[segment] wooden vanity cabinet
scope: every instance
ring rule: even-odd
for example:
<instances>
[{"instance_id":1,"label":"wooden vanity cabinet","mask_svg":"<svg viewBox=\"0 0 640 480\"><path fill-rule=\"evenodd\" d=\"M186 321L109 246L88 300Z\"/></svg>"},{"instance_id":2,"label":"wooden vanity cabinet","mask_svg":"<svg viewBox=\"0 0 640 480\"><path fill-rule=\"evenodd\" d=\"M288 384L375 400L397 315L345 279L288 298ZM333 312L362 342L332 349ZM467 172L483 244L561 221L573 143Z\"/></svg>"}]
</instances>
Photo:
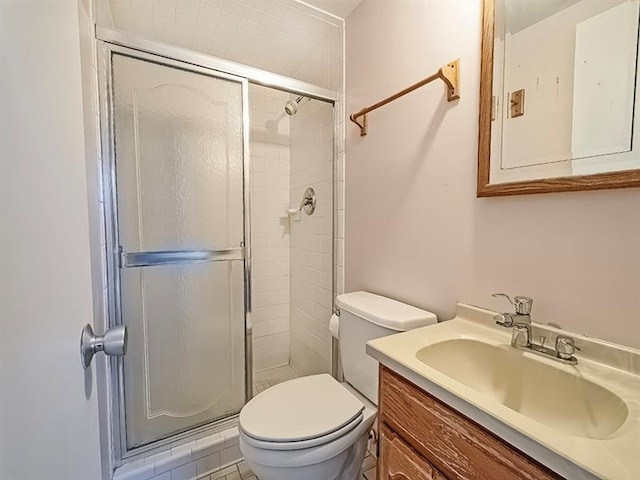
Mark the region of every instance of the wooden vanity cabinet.
<instances>
[{"instance_id":1,"label":"wooden vanity cabinet","mask_svg":"<svg viewBox=\"0 0 640 480\"><path fill-rule=\"evenodd\" d=\"M401 438L387 426L383 425L381 430L380 441L381 448L378 467L379 472L385 472L377 477L392 480L446 480L445 476L413 449Z\"/></svg>"},{"instance_id":2,"label":"wooden vanity cabinet","mask_svg":"<svg viewBox=\"0 0 640 480\"><path fill-rule=\"evenodd\" d=\"M379 413L380 445L377 480L558 480L562 478L445 404L419 388L408 380L381 365L380 370Z\"/></svg>"}]
</instances>

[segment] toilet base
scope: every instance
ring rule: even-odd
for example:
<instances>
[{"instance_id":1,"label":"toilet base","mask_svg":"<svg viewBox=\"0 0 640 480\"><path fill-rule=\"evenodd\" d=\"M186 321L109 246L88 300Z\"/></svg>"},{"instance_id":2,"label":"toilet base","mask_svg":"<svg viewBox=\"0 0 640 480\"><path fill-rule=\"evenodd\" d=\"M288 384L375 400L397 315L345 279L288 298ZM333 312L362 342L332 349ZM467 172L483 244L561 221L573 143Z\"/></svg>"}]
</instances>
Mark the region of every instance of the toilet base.
<instances>
[{"instance_id":1,"label":"toilet base","mask_svg":"<svg viewBox=\"0 0 640 480\"><path fill-rule=\"evenodd\" d=\"M250 459L245 453L245 459L256 476L261 480L357 480L361 478L362 472L362 464L366 454L369 431L367 430L357 441L348 448L334 456L319 463L308 465L290 466L274 466L261 464L254 459ZM240 441L241 450L245 452L253 448L243 442L241 436ZM304 450L300 450L300 455L304 455Z\"/></svg>"}]
</instances>

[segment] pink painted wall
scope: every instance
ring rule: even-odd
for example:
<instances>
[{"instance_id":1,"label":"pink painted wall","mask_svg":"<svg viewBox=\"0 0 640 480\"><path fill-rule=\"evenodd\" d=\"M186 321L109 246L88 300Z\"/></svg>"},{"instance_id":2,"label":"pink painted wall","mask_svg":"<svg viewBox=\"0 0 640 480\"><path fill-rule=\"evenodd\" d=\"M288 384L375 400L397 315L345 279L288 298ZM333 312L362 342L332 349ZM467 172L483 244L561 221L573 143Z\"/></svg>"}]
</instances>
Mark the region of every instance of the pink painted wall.
<instances>
[{"instance_id":1,"label":"pink painted wall","mask_svg":"<svg viewBox=\"0 0 640 480\"><path fill-rule=\"evenodd\" d=\"M511 308L489 294L500 291L534 297L533 319L542 322L557 322L570 330L640 348L640 189L613 190L479 199L475 197L478 112L481 1L364 1L346 20L346 114L350 114L432 73L441 65L459 56L461 63L461 100L447 104L442 84L432 84L369 115L369 136L361 138L353 123L346 123L346 291L363 289L387 295L436 312L441 320L454 317L456 301L507 311Z\"/></svg>"}]
</instances>

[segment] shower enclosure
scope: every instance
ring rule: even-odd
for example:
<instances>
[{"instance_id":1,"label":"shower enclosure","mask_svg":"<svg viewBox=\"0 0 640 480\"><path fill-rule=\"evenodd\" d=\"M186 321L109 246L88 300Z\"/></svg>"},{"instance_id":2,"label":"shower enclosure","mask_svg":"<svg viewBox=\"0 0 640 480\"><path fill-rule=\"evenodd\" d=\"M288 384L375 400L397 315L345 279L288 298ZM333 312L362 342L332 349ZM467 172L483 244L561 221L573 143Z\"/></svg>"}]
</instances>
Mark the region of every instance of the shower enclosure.
<instances>
[{"instance_id":1,"label":"shower enclosure","mask_svg":"<svg viewBox=\"0 0 640 480\"><path fill-rule=\"evenodd\" d=\"M255 83L261 72L198 55L190 56L167 47L160 53L152 42L134 49L102 41L100 78L106 258L109 325L127 325L130 343L126 357L111 360L112 408L117 457L124 458L232 424L243 405L258 389L292 376L330 370L331 338L321 324L330 318L333 298L333 99L320 92L310 92L306 84L271 75L272 95ZM312 216L294 219L287 210L298 205L307 187L317 192L317 207ZM271 375L272 369L287 369L287 374ZM263 381L254 385L254 371L258 371ZM284 108L293 103L295 116Z\"/></svg>"},{"instance_id":2,"label":"shower enclosure","mask_svg":"<svg viewBox=\"0 0 640 480\"><path fill-rule=\"evenodd\" d=\"M125 417L127 422L127 448L133 448L239 411L245 401L245 320L244 259L248 244L244 226L243 149L244 140L242 107L246 81L227 76L216 76L187 72L176 67L116 53L111 58L112 82L111 88L115 169L114 212L117 220L116 241L119 252L118 279L118 313L130 334L130 350L123 363Z\"/></svg>"}]
</instances>

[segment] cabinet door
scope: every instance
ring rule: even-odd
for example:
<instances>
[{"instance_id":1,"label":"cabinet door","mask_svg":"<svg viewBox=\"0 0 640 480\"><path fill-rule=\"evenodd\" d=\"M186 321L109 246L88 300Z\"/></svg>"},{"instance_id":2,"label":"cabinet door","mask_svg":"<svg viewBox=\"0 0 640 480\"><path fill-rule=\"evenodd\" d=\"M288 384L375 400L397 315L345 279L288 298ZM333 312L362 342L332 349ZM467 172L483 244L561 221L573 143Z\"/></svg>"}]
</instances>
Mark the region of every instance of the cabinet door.
<instances>
[{"instance_id":1,"label":"cabinet door","mask_svg":"<svg viewBox=\"0 0 640 480\"><path fill-rule=\"evenodd\" d=\"M396 434L384 424L382 429L381 442L381 452L378 476L378 480L447 480L444 476L425 459L416 452Z\"/></svg>"}]
</instances>

